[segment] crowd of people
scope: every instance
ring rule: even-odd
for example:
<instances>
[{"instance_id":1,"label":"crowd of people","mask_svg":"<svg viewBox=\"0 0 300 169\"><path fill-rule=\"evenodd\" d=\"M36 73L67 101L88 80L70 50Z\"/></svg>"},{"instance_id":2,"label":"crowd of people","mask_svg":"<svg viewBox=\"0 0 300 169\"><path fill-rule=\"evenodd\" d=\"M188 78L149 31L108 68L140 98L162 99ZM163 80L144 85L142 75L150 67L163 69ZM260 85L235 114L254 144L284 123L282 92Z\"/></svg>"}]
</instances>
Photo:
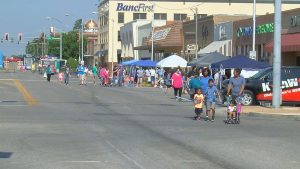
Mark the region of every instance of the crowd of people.
<instances>
[{"instance_id":1,"label":"crowd of people","mask_svg":"<svg viewBox=\"0 0 300 169\"><path fill-rule=\"evenodd\" d=\"M79 85L87 85L87 77L92 76L94 87L98 84L105 86L114 86L137 87L153 87L162 88L166 95L171 87L174 91L174 99L181 101L187 100L188 101L194 102L195 114L195 120L200 120L200 114L205 111L205 120L214 122L215 118L216 101L221 101L220 93L218 89L220 84L219 83L221 79L220 72L216 71L211 72L209 68L201 68L193 67L189 72L179 67L175 69L149 68L144 69L141 67L130 68L119 66L114 66L111 73L106 67L99 67L96 65L92 67L81 64L76 68L76 75L79 79ZM234 76L230 78L228 87L227 96L231 96L231 100L228 104L228 119L232 119L236 118L234 114L234 105L236 110L237 101L243 94L245 84L245 80L241 75L241 69L234 69ZM69 85L69 79L72 73L71 72L71 67L65 66L64 71L58 72L58 80L67 85ZM48 83L52 77L53 71L50 65L48 65L45 71ZM188 94L189 98L182 97L183 94Z\"/></svg>"}]
</instances>

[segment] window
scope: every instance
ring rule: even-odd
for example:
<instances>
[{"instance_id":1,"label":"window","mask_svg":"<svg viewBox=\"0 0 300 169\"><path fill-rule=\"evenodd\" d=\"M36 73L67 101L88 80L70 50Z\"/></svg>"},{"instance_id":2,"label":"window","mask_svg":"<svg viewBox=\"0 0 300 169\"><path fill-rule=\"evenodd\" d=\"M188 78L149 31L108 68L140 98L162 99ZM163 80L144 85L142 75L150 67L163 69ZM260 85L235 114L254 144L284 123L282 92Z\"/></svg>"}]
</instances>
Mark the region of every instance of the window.
<instances>
[{"instance_id":1,"label":"window","mask_svg":"<svg viewBox=\"0 0 300 169\"><path fill-rule=\"evenodd\" d=\"M123 12L119 12L118 15L118 23L124 23L124 13Z\"/></svg>"},{"instance_id":2,"label":"window","mask_svg":"<svg viewBox=\"0 0 300 169\"><path fill-rule=\"evenodd\" d=\"M198 19L208 16L207 14L199 14L197 15L198 17L197 16ZM194 16L194 20L196 20L196 13Z\"/></svg>"},{"instance_id":3,"label":"window","mask_svg":"<svg viewBox=\"0 0 300 169\"><path fill-rule=\"evenodd\" d=\"M118 31L118 41L121 41L121 38L120 31Z\"/></svg>"},{"instance_id":4,"label":"window","mask_svg":"<svg viewBox=\"0 0 300 169\"><path fill-rule=\"evenodd\" d=\"M154 15L154 19L157 20L167 20L167 14L165 13L155 13Z\"/></svg>"},{"instance_id":5,"label":"window","mask_svg":"<svg viewBox=\"0 0 300 169\"><path fill-rule=\"evenodd\" d=\"M147 17L146 13L133 13L133 20L142 19L147 19Z\"/></svg>"},{"instance_id":6,"label":"window","mask_svg":"<svg viewBox=\"0 0 300 169\"><path fill-rule=\"evenodd\" d=\"M174 20L180 21L179 20L181 21L187 19L187 14L174 14Z\"/></svg>"}]
</instances>

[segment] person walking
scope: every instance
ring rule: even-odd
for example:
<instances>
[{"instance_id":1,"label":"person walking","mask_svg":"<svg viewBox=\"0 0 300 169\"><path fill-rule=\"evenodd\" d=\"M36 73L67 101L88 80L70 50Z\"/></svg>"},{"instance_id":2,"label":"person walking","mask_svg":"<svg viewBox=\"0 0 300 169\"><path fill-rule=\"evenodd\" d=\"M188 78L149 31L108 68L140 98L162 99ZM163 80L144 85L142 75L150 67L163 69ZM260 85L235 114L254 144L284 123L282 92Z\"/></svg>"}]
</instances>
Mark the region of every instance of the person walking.
<instances>
[{"instance_id":1,"label":"person walking","mask_svg":"<svg viewBox=\"0 0 300 169\"><path fill-rule=\"evenodd\" d=\"M193 100L194 98L194 94L196 93L197 89L201 89L202 87L202 83L199 78L198 75L199 74L194 73L196 74L191 74L190 80L189 83L189 89L190 99Z\"/></svg>"},{"instance_id":2,"label":"person walking","mask_svg":"<svg viewBox=\"0 0 300 169\"><path fill-rule=\"evenodd\" d=\"M142 68L139 68L137 71L138 82L137 83L137 87L142 87L143 81L144 76L145 76L144 72Z\"/></svg>"},{"instance_id":3,"label":"person walking","mask_svg":"<svg viewBox=\"0 0 300 169\"><path fill-rule=\"evenodd\" d=\"M98 73L97 64L95 64L92 69L93 77L94 86L96 86L96 78L98 77Z\"/></svg>"},{"instance_id":4,"label":"person walking","mask_svg":"<svg viewBox=\"0 0 300 169\"><path fill-rule=\"evenodd\" d=\"M203 109L204 95L202 94L202 90L200 89L201 88L197 89L193 99L194 99L195 115L196 113L195 120L200 121L200 115L203 111Z\"/></svg>"},{"instance_id":5,"label":"person walking","mask_svg":"<svg viewBox=\"0 0 300 169\"><path fill-rule=\"evenodd\" d=\"M201 75L200 80L202 84L202 92L205 93L206 93L206 91L209 85L208 82L211 78L212 80L212 77L210 75L210 70L207 68L203 68L201 72L202 72L202 77ZM208 110L204 111L206 112L206 119L208 119Z\"/></svg>"},{"instance_id":6,"label":"person walking","mask_svg":"<svg viewBox=\"0 0 300 169\"><path fill-rule=\"evenodd\" d=\"M48 65L46 69L47 79L48 82L50 82L52 73L52 70L50 65Z\"/></svg>"},{"instance_id":7,"label":"person walking","mask_svg":"<svg viewBox=\"0 0 300 169\"><path fill-rule=\"evenodd\" d=\"M172 78L172 85L174 89L174 95L176 99L180 101L181 100L183 85L183 78L180 72L180 69L176 69L178 70L173 74L171 80Z\"/></svg>"},{"instance_id":8,"label":"person walking","mask_svg":"<svg viewBox=\"0 0 300 169\"><path fill-rule=\"evenodd\" d=\"M84 75L84 71L85 69L83 65L81 65L83 64L79 65L77 69L78 69L78 73L80 80L80 85L83 85L84 83L84 77L85 79Z\"/></svg>"},{"instance_id":9,"label":"person walking","mask_svg":"<svg viewBox=\"0 0 300 169\"><path fill-rule=\"evenodd\" d=\"M208 116L207 120L208 120L212 122L214 121L215 116L215 112L216 98L217 100L216 96L220 94L219 93L216 86L215 87L214 81L215 80L211 79L209 81L209 86L206 91L205 95L206 103L206 109L208 112Z\"/></svg>"},{"instance_id":10,"label":"person walking","mask_svg":"<svg viewBox=\"0 0 300 169\"><path fill-rule=\"evenodd\" d=\"M244 91L245 85L245 79L242 75L241 77L241 69L234 69L234 77L232 77L230 78L228 87L227 94L229 96L231 91L232 95L232 100L234 101L235 105L237 104L236 101L242 97Z\"/></svg>"},{"instance_id":11,"label":"person walking","mask_svg":"<svg viewBox=\"0 0 300 169\"><path fill-rule=\"evenodd\" d=\"M69 85L70 71L70 70L69 66L67 66L64 73L65 80L64 81L65 85Z\"/></svg>"},{"instance_id":12,"label":"person walking","mask_svg":"<svg viewBox=\"0 0 300 169\"><path fill-rule=\"evenodd\" d=\"M172 87L171 80L172 82L171 77L171 73L167 71L165 71L164 74L164 81L163 79L164 83L165 90L164 88L164 93L167 94L170 87L171 88Z\"/></svg>"}]
</instances>

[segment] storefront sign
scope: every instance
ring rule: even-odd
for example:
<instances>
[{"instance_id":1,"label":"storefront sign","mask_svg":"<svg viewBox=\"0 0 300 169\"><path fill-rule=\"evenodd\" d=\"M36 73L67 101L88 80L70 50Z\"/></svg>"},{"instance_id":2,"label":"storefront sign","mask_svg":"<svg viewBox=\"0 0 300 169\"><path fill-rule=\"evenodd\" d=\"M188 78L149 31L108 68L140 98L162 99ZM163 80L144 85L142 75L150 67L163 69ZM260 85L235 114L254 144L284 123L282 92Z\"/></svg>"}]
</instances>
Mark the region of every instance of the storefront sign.
<instances>
[{"instance_id":1,"label":"storefront sign","mask_svg":"<svg viewBox=\"0 0 300 169\"><path fill-rule=\"evenodd\" d=\"M258 25L256 28L256 34L258 35L267 33L271 33L274 32L274 23L267 23L269 24ZM239 29L238 27L237 33L237 37L246 36L252 36L253 32L253 27L240 27Z\"/></svg>"},{"instance_id":2,"label":"storefront sign","mask_svg":"<svg viewBox=\"0 0 300 169\"><path fill-rule=\"evenodd\" d=\"M291 27L296 27L300 26L300 15L296 16L291 17L291 21L290 19L291 22L290 23Z\"/></svg>"},{"instance_id":3,"label":"storefront sign","mask_svg":"<svg viewBox=\"0 0 300 169\"><path fill-rule=\"evenodd\" d=\"M165 39L168 34L169 33L171 29L169 28L165 28L167 29L164 29L157 31L154 32L153 37L154 41ZM152 41L152 36L151 39Z\"/></svg>"},{"instance_id":4,"label":"storefront sign","mask_svg":"<svg viewBox=\"0 0 300 169\"><path fill-rule=\"evenodd\" d=\"M118 3L116 10L116 11L120 11L127 12L125 11L132 12L153 12L153 10L154 6L152 5L147 6L146 4L142 3L141 3L138 5L126 5L123 3Z\"/></svg>"}]
</instances>

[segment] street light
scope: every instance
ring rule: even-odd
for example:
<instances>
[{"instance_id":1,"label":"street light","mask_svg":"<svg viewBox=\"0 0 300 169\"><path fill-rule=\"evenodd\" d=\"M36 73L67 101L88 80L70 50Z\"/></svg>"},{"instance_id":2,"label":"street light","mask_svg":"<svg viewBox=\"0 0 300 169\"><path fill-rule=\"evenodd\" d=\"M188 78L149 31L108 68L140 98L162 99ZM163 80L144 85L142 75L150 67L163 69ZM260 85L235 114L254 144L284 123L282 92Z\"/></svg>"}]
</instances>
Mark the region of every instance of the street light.
<instances>
[{"instance_id":1,"label":"street light","mask_svg":"<svg viewBox=\"0 0 300 169\"><path fill-rule=\"evenodd\" d=\"M107 16L102 13L96 12L92 12L92 14L98 14L99 16L99 22L100 20L100 15L103 16L109 20L113 21L112 22L112 44L111 48L112 48L111 64L111 74L113 78L113 63L114 49L113 50L114 44L114 26L115 22L114 19L111 19ZM100 21L98 25L99 27L100 28ZM99 32L100 34L100 29L99 30L98 34Z\"/></svg>"},{"instance_id":2,"label":"street light","mask_svg":"<svg viewBox=\"0 0 300 169\"><path fill-rule=\"evenodd\" d=\"M60 60L62 60L62 31L64 30L61 30L60 35ZM58 18L50 17L48 15L47 19L50 20L54 20L58 22L62 25L63 24L61 20L57 19Z\"/></svg>"}]
</instances>

